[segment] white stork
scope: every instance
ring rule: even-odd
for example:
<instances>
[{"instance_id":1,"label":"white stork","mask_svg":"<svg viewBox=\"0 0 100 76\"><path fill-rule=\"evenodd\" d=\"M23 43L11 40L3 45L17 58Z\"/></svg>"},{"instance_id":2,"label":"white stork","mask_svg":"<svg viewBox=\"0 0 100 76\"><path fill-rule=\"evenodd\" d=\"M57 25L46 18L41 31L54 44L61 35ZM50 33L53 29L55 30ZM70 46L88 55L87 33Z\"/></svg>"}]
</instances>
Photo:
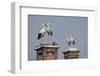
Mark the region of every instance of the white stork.
<instances>
[{"instance_id":1,"label":"white stork","mask_svg":"<svg viewBox=\"0 0 100 76\"><path fill-rule=\"evenodd\" d=\"M53 31L51 26L49 22L47 25L46 31L47 30L48 35L52 36L53 35Z\"/></svg>"},{"instance_id":2,"label":"white stork","mask_svg":"<svg viewBox=\"0 0 100 76\"><path fill-rule=\"evenodd\" d=\"M43 27L38 34L37 40L38 38L38 40L42 37L43 37L46 32L47 25L43 23L42 22Z\"/></svg>"}]
</instances>

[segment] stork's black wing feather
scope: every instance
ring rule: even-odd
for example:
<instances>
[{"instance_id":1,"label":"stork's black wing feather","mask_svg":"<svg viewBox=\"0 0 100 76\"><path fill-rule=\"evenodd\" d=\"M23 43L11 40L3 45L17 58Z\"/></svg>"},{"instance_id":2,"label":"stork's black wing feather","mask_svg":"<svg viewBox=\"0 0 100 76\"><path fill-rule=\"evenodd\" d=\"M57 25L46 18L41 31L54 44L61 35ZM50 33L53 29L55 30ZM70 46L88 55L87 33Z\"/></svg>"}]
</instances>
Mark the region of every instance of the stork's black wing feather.
<instances>
[{"instance_id":1,"label":"stork's black wing feather","mask_svg":"<svg viewBox=\"0 0 100 76\"><path fill-rule=\"evenodd\" d=\"M73 39L73 45L75 45L75 41Z\"/></svg>"},{"instance_id":2,"label":"stork's black wing feather","mask_svg":"<svg viewBox=\"0 0 100 76\"><path fill-rule=\"evenodd\" d=\"M51 30L51 35L52 37L53 33Z\"/></svg>"},{"instance_id":3,"label":"stork's black wing feather","mask_svg":"<svg viewBox=\"0 0 100 76\"><path fill-rule=\"evenodd\" d=\"M37 38L38 40L43 36L42 33L38 33L38 37Z\"/></svg>"},{"instance_id":4,"label":"stork's black wing feather","mask_svg":"<svg viewBox=\"0 0 100 76\"><path fill-rule=\"evenodd\" d=\"M48 35L52 36L53 34L53 32L52 31L48 31Z\"/></svg>"}]
</instances>

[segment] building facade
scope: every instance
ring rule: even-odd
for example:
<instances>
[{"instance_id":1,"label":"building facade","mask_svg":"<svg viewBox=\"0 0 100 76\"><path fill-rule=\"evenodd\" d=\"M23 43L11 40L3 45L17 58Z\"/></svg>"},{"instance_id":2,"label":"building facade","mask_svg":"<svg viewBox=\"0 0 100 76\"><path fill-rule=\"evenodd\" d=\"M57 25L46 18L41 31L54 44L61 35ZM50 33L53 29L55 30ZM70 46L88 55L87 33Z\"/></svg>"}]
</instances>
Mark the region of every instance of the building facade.
<instances>
[{"instance_id":1,"label":"building facade","mask_svg":"<svg viewBox=\"0 0 100 76\"><path fill-rule=\"evenodd\" d=\"M36 50L37 54L37 60L54 60L58 58L58 49L59 47L57 43L53 42L51 43L44 44L44 43L39 45L35 50Z\"/></svg>"},{"instance_id":2,"label":"building facade","mask_svg":"<svg viewBox=\"0 0 100 76\"><path fill-rule=\"evenodd\" d=\"M78 59L79 57L79 53L80 51L76 48L69 48L68 50L67 48L65 52L63 52L64 56L64 59Z\"/></svg>"}]
</instances>

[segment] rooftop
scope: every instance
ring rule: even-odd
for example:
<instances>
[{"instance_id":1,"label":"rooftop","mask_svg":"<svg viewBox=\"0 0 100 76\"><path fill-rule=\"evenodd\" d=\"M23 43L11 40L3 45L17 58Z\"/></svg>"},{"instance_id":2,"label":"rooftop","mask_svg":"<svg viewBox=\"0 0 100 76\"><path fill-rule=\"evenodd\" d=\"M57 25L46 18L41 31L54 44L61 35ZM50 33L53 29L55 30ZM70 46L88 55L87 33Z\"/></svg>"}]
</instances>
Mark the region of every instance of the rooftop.
<instances>
[{"instance_id":1,"label":"rooftop","mask_svg":"<svg viewBox=\"0 0 100 76\"><path fill-rule=\"evenodd\" d=\"M79 51L79 49L77 48L69 48L67 49L62 53L64 53L70 51Z\"/></svg>"},{"instance_id":2,"label":"rooftop","mask_svg":"<svg viewBox=\"0 0 100 76\"><path fill-rule=\"evenodd\" d=\"M38 49L44 47L50 47L59 48L58 43L54 42L49 42L51 43L40 43L40 45L35 47L37 48L35 49Z\"/></svg>"}]
</instances>

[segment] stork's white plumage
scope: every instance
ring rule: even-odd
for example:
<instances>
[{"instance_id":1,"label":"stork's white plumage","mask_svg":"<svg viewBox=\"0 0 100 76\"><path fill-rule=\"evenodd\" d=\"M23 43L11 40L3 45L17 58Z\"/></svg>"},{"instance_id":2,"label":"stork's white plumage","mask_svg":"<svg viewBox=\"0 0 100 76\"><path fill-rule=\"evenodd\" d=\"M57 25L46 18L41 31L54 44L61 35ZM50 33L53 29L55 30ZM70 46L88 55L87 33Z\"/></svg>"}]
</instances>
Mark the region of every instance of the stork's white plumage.
<instances>
[{"instance_id":1,"label":"stork's white plumage","mask_svg":"<svg viewBox=\"0 0 100 76\"><path fill-rule=\"evenodd\" d=\"M70 40L73 45L75 45L75 41L73 37L71 36L70 35Z\"/></svg>"}]
</instances>

